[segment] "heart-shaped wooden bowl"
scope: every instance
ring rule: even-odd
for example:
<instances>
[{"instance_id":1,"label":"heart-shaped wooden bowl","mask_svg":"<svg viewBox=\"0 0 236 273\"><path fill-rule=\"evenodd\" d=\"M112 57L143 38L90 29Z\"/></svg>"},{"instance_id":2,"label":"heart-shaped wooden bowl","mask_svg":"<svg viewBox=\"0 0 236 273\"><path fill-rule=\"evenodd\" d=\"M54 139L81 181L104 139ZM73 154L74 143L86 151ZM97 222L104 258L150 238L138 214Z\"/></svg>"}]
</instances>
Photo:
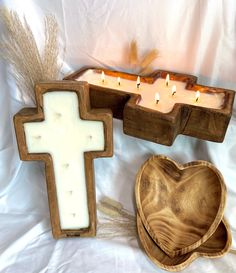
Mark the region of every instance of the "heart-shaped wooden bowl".
<instances>
[{"instance_id":1,"label":"heart-shaped wooden bowl","mask_svg":"<svg viewBox=\"0 0 236 273\"><path fill-rule=\"evenodd\" d=\"M229 227L225 219L223 219L213 235L204 243L199 247L193 251L183 255L176 257L172 258L167 255L163 250L156 245L145 228L138 214L137 215L137 226L139 238L142 245L149 258L158 266L163 269L174 272L182 270L185 268L198 257L202 257L215 258L223 256L230 248L232 239Z\"/></svg>"},{"instance_id":2,"label":"heart-shaped wooden bowl","mask_svg":"<svg viewBox=\"0 0 236 273\"><path fill-rule=\"evenodd\" d=\"M157 245L171 257L182 255L192 251L198 247L208 239L215 231L222 219L225 204L226 194L226 189L223 178L219 171L211 164L205 161L198 161L192 162L182 165L162 155L152 157L146 161L137 174L135 192L138 211L144 225L150 235Z\"/></svg>"}]
</instances>

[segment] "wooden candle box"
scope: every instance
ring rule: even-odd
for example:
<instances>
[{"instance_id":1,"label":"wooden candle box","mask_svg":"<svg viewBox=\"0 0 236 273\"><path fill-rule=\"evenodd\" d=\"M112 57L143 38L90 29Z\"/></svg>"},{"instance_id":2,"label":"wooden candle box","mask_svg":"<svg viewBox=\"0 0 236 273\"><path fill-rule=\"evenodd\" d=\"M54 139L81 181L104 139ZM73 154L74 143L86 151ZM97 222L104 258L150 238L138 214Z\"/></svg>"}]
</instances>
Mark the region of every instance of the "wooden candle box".
<instances>
[{"instance_id":1,"label":"wooden candle box","mask_svg":"<svg viewBox=\"0 0 236 273\"><path fill-rule=\"evenodd\" d=\"M157 110L150 109L137 104L141 99L140 95L125 91L113 89L105 85L101 86L90 84L90 99L92 108L107 108L111 109L115 118L123 119L123 129L125 134L140 138L168 146L172 145L177 135L180 134L191 136L202 139L218 142L222 142L223 140L231 117L235 92L231 90L206 86L197 84L197 77L183 74L170 72L161 70L157 70L150 75L145 77L141 77L141 84L146 83L153 84L159 78L165 78L168 73L170 76L170 80L178 81L186 83L186 89L190 91L200 91L200 93L206 93L217 94L222 93L224 96L222 107L219 109L208 108L199 106L180 103L176 103L171 111L167 113L163 113ZM97 73L104 71L105 75L127 79L134 81L134 86L137 79L137 75L97 68L84 68L66 77L65 80L79 80L87 70L92 69Z\"/></svg>"},{"instance_id":2,"label":"wooden candle box","mask_svg":"<svg viewBox=\"0 0 236 273\"><path fill-rule=\"evenodd\" d=\"M24 108L14 116L14 123L20 157L22 160L29 161L33 160L45 162L45 168L48 197L52 230L54 238L81 236L96 236L96 199L94 181L94 176L93 159L100 157L113 156L112 114L110 110L98 109L91 109L89 99L88 84L62 81L57 82L39 83L35 89L36 100L37 108ZM85 228L76 227L78 222L84 214L84 210L78 211L78 205L80 201L76 194L85 188L85 196L82 196L86 203L85 208L88 221ZM77 151L78 146L68 148L69 140L67 143L63 135L71 137L78 143L81 143L81 150ZM102 148L97 148L98 138L95 134L97 130L92 129L90 124L95 124L101 133L102 144ZM63 95L63 99L58 102L55 97L51 96L56 94ZM47 132L56 135L49 143ZM34 129L33 133L27 135L27 125ZM44 130L35 128L41 124L45 125ZM31 147L35 142L38 145L33 152ZM52 145L55 153L50 153L48 150ZM71 150L75 152L76 156L71 156ZM85 133L85 123L89 128ZM79 180L83 180L83 184L78 184ZM69 121L72 122L72 127L69 127ZM62 228L62 217L65 220ZM46 105L50 109L46 113ZM49 100L44 97L49 94ZM83 150L88 143L88 149ZM71 114L72 110L75 110L75 114ZM66 150L60 149L64 145ZM53 114L49 119L49 113ZM79 173L83 173L81 177ZM79 130L76 130L78 125Z\"/></svg>"}]
</instances>

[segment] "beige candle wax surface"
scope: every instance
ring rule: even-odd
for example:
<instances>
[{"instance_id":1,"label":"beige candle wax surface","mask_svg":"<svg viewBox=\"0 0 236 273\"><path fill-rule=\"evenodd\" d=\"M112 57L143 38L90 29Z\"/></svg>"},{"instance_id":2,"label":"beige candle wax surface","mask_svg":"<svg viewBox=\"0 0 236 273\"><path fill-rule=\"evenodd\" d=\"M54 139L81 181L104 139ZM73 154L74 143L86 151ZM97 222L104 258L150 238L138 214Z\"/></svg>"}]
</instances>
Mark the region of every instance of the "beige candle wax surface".
<instances>
[{"instance_id":1,"label":"beige candle wax surface","mask_svg":"<svg viewBox=\"0 0 236 273\"><path fill-rule=\"evenodd\" d=\"M145 83L141 82L139 89L137 86L136 81L126 79L122 79L121 85L117 85L117 78L112 76L105 75L105 82L104 84L101 78L101 74L92 69L90 69L77 78L78 81L86 81L91 84L99 86L116 90L125 91L131 93L140 94L142 98L138 103L138 105L165 113L167 113L171 111L176 103L181 103L200 106L208 108L221 109L224 101L224 93L215 93L211 92L207 93L200 93L200 97L196 103L196 92L192 90L186 90L186 83L180 81L176 81L170 80L169 84L170 85L166 86L166 79L158 78L153 84ZM160 96L160 100L158 104L156 104L155 95L158 92ZM172 88L175 84L176 88L176 92L172 97Z\"/></svg>"},{"instance_id":2,"label":"beige candle wax surface","mask_svg":"<svg viewBox=\"0 0 236 273\"><path fill-rule=\"evenodd\" d=\"M27 146L29 153L49 153L53 159L53 163L58 203L61 229L71 229L86 228L90 225L87 197L86 175L84 165L84 152L104 150L104 130L102 121L93 121L81 119L79 113L79 103L76 93L67 91L63 92L47 92L43 96L45 120L41 122L28 122L24 124L25 133Z\"/></svg>"}]
</instances>

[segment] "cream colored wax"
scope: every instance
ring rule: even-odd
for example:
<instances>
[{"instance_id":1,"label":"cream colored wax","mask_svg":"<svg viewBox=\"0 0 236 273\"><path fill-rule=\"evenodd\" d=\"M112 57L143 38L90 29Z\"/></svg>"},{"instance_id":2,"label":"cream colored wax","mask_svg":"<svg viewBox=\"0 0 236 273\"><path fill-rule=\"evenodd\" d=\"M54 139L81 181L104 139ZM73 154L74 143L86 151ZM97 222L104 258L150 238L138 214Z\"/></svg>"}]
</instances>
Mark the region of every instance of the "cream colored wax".
<instances>
[{"instance_id":1,"label":"cream colored wax","mask_svg":"<svg viewBox=\"0 0 236 273\"><path fill-rule=\"evenodd\" d=\"M27 147L29 153L48 153L52 156L55 178L61 228L64 229L74 229L85 228L89 226L89 218L84 159L84 152L93 151L104 150L104 136L103 123L99 121L80 120L79 111L78 98L75 92L65 91L46 92L43 96L43 100L45 120L41 122L30 122L24 124Z\"/></svg>"},{"instance_id":2,"label":"cream colored wax","mask_svg":"<svg viewBox=\"0 0 236 273\"><path fill-rule=\"evenodd\" d=\"M224 93L200 93L200 97L198 101L195 100L196 92L186 89L186 83L179 81L173 81L171 80L167 88L165 82L167 80L159 78L152 84L145 83L141 82L140 87L141 88L137 88L136 81L129 80L125 79L121 79L120 86L117 82L117 78L112 76L105 75L105 79L104 83L101 79L101 74L97 73L92 69L90 69L77 78L78 81L86 81L91 84L105 87L117 90L124 91L132 93L140 94L142 98L138 104L144 107L159 111L164 113L168 113L172 110L175 103L183 103L192 105L196 105L209 108L219 109L222 107L224 99ZM160 100L159 100L158 105L155 100L155 93L159 93ZM174 96L172 96L172 88L175 84L176 88L176 92Z\"/></svg>"}]
</instances>

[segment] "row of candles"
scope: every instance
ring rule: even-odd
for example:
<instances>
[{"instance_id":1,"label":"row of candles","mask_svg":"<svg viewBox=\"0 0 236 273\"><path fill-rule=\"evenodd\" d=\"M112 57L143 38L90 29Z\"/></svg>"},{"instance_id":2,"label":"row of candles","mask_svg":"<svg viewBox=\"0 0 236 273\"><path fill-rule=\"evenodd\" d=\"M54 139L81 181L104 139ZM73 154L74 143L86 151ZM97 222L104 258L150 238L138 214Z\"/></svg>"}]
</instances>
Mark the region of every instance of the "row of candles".
<instances>
[{"instance_id":1,"label":"row of candles","mask_svg":"<svg viewBox=\"0 0 236 273\"><path fill-rule=\"evenodd\" d=\"M176 85L173 85L171 91L171 96L174 97L174 96L177 92L177 90ZM139 91L141 85L140 76L138 76L137 79L136 83L136 87ZM165 82L166 87L168 87L170 84L170 76L171 75L167 74ZM160 94L157 92L154 99L156 104L158 104L160 100ZM198 102L200 97L200 92L198 91L196 91L195 96L195 102ZM105 82L105 75L104 71L102 71L101 76L101 80L104 85ZM119 77L117 77L117 83L120 87L121 85L121 78Z\"/></svg>"}]
</instances>

